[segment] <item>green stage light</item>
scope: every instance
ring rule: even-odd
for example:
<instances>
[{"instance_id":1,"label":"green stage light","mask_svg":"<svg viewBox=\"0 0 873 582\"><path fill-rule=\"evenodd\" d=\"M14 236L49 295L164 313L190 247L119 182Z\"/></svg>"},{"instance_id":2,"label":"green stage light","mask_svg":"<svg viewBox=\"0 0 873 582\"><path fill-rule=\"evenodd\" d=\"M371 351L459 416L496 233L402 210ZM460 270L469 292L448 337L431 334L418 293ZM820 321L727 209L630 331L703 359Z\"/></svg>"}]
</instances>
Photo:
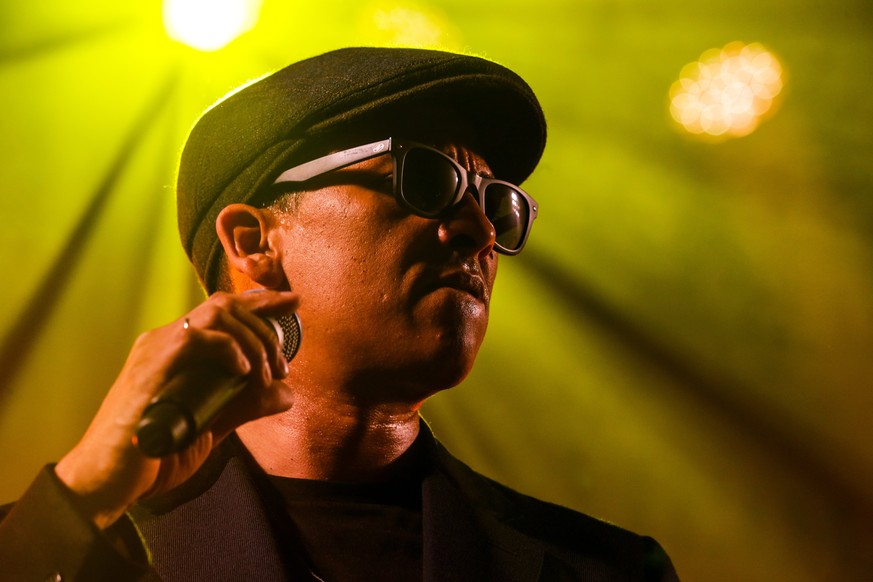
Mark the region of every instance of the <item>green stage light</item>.
<instances>
[{"instance_id":1,"label":"green stage light","mask_svg":"<svg viewBox=\"0 0 873 582\"><path fill-rule=\"evenodd\" d=\"M214 51L222 48L254 26L259 15L261 4L261 0L163 0L163 20L166 31L171 38L202 51Z\"/></svg>"}]
</instances>

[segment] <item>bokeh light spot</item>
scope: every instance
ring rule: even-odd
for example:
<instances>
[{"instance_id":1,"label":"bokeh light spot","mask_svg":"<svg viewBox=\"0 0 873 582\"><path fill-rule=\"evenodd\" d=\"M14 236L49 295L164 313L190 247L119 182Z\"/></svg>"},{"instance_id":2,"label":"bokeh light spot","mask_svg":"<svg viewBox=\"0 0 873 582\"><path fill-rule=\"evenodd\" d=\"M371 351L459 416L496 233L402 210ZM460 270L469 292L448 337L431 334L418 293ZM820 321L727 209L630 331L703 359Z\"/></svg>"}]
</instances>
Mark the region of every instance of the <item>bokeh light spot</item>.
<instances>
[{"instance_id":1,"label":"bokeh light spot","mask_svg":"<svg viewBox=\"0 0 873 582\"><path fill-rule=\"evenodd\" d=\"M170 38L202 51L214 51L222 48L254 26L260 13L261 0L163 0L163 18L164 26Z\"/></svg>"},{"instance_id":2,"label":"bokeh light spot","mask_svg":"<svg viewBox=\"0 0 873 582\"><path fill-rule=\"evenodd\" d=\"M759 43L745 44L735 41L720 49L711 49L704 52L698 61L689 64L682 68L679 79L670 88L670 112L674 120L690 133L715 137L738 137L747 135L756 129L764 115L771 111L775 100L783 88L783 69L780 61Z\"/></svg>"},{"instance_id":3,"label":"bokeh light spot","mask_svg":"<svg viewBox=\"0 0 873 582\"><path fill-rule=\"evenodd\" d=\"M371 3L363 12L362 29L377 44L396 46L439 48L451 50L459 48L457 29L446 15L435 8L422 6L410 2L380 1Z\"/></svg>"}]
</instances>

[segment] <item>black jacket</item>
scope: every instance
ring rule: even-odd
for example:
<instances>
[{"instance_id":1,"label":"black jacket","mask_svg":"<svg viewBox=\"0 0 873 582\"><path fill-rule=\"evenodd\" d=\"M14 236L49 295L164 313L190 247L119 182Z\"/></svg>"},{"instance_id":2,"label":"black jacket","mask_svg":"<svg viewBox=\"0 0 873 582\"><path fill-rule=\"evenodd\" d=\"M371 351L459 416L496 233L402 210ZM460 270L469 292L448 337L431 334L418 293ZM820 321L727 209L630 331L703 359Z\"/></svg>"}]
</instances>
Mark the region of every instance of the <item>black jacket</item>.
<instances>
[{"instance_id":1,"label":"black jacket","mask_svg":"<svg viewBox=\"0 0 873 582\"><path fill-rule=\"evenodd\" d=\"M59 572L65 581L233 581L254 580L266 582L289 580L286 561L278 549L274 528L240 443L230 437L191 480L170 494L136 507L105 536L75 513L64 489L48 467L0 524L0 581L42 581ZM520 494L473 471L443 448L422 425L434 458L422 484L424 582L451 581L550 582L554 581L645 582L678 580L671 563L657 542L574 511ZM151 554L151 568L147 565L146 547Z\"/></svg>"}]
</instances>

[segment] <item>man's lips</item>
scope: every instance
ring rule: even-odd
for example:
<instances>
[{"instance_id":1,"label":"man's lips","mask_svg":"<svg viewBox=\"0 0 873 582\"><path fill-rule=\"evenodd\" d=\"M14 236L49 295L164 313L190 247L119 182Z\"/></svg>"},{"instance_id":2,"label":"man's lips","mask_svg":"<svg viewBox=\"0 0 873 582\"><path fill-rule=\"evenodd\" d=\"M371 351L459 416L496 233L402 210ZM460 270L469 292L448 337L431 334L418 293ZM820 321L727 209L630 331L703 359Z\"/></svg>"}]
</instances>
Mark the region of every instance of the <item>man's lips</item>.
<instances>
[{"instance_id":1,"label":"man's lips","mask_svg":"<svg viewBox=\"0 0 873 582\"><path fill-rule=\"evenodd\" d=\"M469 273L464 270L460 270L443 275L437 280L437 287L445 287L460 290L468 293L483 303L487 303L488 297L488 290L481 276Z\"/></svg>"}]
</instances>

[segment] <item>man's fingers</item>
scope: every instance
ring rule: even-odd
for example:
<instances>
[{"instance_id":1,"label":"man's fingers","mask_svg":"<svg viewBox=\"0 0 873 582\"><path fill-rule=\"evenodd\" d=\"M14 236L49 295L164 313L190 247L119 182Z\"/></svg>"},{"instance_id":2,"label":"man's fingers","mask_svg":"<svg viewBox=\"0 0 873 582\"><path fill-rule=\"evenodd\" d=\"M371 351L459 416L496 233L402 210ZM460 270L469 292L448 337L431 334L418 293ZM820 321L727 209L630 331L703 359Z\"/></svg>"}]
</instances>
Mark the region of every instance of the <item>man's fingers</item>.
<instances>
[{"instance_id":1,"label":"man's fingers","mask_svg":"<svg viewBox=\"0 0 873 582\"><path fill-rule=\"evenodd\" d=\"M287 365L274 326L263 318L270 317L276 318L295 311L299 304L299 297L291 292L263 291L238 294L216 293L205 303L190 314L189 320L192 325L202 325L225 331L236 338L249 358L253 368L257 370L265 385L272 381L273 377L284 377L287 372Z\"/></svg>"},{"instance_id":2,"label":"man's fingers","mask_svg":"<svg viewBox=\"0 0 873 582\"><path fill-rule=\"evenodd\" d=\"M173 372L182 372L191 368L208 367L212 369L223 368L229 376L240 376L247 375L253 372L260 373L259 367L253 365L251 354L243 347L236 336L223 330L202 329L190 327L188 331L181 352L182 357L177 363Z\"/></svg>"}]
</instances>

